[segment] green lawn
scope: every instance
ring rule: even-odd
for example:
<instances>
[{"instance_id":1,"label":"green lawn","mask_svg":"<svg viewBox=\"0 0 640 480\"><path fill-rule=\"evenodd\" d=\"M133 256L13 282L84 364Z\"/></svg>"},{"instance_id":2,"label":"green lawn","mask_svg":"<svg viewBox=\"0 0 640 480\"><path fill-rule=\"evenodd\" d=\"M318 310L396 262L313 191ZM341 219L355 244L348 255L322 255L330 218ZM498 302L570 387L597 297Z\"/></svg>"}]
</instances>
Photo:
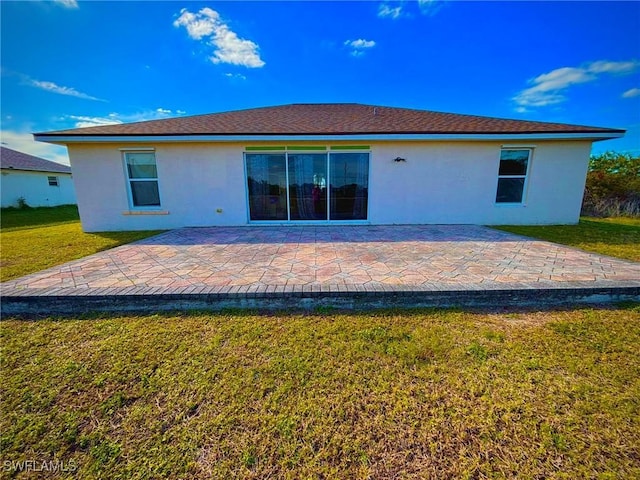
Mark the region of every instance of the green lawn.
<instances>
[{"instance_id":1,"label":"green lawn","mask_svg":"<svg viewBox=\"0 0 640 480\"><path fill-rule=\"evenodd\" d=\"M82 231L76 206L64 206L51 208L2 209L0 216L0 281L6 281L35 272L123 244L144 238L159 233L159 231L111 232L87 234Z\"/></svg>"},{"instance_id":2,"label":"green lawn","mask_svg":"<svg viewBox=\"0 0 640 480\"><path fill-rule=\"evenodd\" d=\"M607 309L498 314L417 310L349 314L259 315L250 313L157 315L24 321L10 318L0 321L0 455L3 461L2 476L14 476L7 463L60 461L78 472L51 474L51 478L292 478L598 478L607 479L640 477L640 304ZM75 206L52 209L2 210L2 280L12 278L156 233L152 232L81 233ZM577 227L502 227L507 230L627 258L638 259L638 221L583 219Z\"/></svg>"},{"instance_id":3,"label":"green lawn","mask_svg":"<svg viewBox=\"0 0 640 480\"><path fill-rule=\"evenodd\" d=\"M614 479L640 478L640 305L611 309L495 314L443 311L414 311L321 315L192 314L30 321L10 319L0 322L2 413L0 417L0 450L3 461L56 460L79 467L73 478L145 479L150 478L353 478L591 478Z\"/></svg>"},{"instance_id":4,"label":"green lawn","mask_svg":"<svg viewBox=\"0 0 640 480\"><path fill-rule=\"evenodd\" d=\"M619 217L613 218L602 218L582 217L578 225L532 226L499 226L495 228L514 233L546 240L579 248L588 251L640 262L640 219Z\"/></svg>"}]
</instances>

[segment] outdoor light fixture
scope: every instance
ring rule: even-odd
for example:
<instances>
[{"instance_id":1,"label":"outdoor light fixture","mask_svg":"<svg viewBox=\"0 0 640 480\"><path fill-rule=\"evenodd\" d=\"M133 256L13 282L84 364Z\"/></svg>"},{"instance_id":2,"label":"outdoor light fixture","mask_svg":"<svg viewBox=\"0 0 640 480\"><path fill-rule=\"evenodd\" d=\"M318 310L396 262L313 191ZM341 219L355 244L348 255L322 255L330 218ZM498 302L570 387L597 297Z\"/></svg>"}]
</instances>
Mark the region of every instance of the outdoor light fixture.
<instances>
[{"instance_id":1,"label":"outdoor light fixture","mask_svg":"<svg viewBox=\"0 0 640 480\"><path fill-rule=\"evenodd\" d=\"M401 162L406 162L406 159L401 157L396 157L394 160L394 162L398 163Z\"/></svg>"}]
</instances>

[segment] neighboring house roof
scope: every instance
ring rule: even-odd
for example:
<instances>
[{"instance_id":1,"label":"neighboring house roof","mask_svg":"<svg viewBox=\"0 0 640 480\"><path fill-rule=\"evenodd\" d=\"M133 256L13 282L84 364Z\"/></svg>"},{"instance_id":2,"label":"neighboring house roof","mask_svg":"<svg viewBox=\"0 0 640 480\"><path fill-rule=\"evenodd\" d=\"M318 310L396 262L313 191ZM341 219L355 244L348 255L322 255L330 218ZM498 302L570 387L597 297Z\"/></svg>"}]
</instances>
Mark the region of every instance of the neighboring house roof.
<instances>
[{"instance_id":1,"label":"neighboring house roof","mask_svg":"<svg viewBox=\"0 0 640 480\"><path fill-rule=\"evenodd\" d=\"M36 171L52 173L71 173L71 167L64 165L38 157L17 151L4 147L0 147L0 165L1 169L8 169L28 171Z\"/></svg>"},{"instance_id":2,"label":"neighboring house roof","mask_svg":"<svg viewBox=\"0 0 640 480\"><path fill-rule=\"evenodd\" d=\"M516 120L390 107L355 104L292 104L280 106L258 108L211 114L164 119L124 124L107 125L49 132L35 134L36 140L56 141L56 137L64 137L66 142L76 137L81 141L83 137L118 136L204 136L291 135L351 135L366 134L370 135L409 134L433 135L470 134L478 135L497 134L593 134L602 138L609 134L613 137L623 135L625 130L556 123Z\"/></svg>"}]
</instances>

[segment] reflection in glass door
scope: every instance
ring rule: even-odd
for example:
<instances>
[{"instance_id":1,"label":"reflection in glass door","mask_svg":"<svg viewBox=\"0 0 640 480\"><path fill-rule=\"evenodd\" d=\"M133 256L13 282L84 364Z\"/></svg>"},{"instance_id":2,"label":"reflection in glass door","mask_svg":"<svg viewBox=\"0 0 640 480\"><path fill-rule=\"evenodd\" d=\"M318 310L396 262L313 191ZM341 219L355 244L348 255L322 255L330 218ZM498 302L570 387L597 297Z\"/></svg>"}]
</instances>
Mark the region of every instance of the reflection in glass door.
<instances>
[{"instance_id":1,"label":"reflection in glass door","mask_svg":"<svg viewBox=\"0 0 640 480\"><path fill-rule=\"evenodd\" d=\"M246 154L246 166L249 198L250 220L287 220L287 196L286 173L285 155Z\"/></svg>"},{"instance_id":2,"label":"reflection in glass door","mask_svg":"<svg viewBox=\"0 0 640 480\"><path fill-rule=\"evenodd\" d=\"M341 221L368 220L368 185L369 153L354 152L344 153L332 152L330 153L289 153L269 154L245 153L249 209L249 217L251 221Z\"/></svg>"},{"instance_id":3,"label":"reflection in glass door","mask_svg":"<svg viewBox=\"0 0 640 480\"><path fill-rule=\"evenodd\" d=\"M327 154L288 154L290 220L327 220Z\"/></svg>"},{"instance_id":4,"label":"reflection in glass door","mask_svg":"<svg viewBox=\"0 0 640 480\"><path fill-rule=\"evenodd\" d=\"M330 220L367 220L368 186L368 154L362 153L331 153L330 158L330 194L331 202L330 209L331 213Z\"/></svg>"}]
</instances>

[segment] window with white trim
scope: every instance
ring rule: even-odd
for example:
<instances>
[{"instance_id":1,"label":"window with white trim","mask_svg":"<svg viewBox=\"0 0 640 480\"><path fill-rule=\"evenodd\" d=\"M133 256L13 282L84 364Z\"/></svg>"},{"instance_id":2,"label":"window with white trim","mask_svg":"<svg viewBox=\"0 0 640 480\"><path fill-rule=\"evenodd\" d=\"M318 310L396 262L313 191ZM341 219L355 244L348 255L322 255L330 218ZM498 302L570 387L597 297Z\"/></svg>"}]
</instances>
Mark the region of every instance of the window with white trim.
<instances>
[{"instance_id":1,"label":"window with white trim","mask_svg":"<svg viewBox=\"0 0 640 480\"><path fill-rule=\"evenodd\" d=\"M528 172L530 167L531 149L526 149L522 148L518 149L502 149L501 152L498 176L498 181L496 197L496 203L504 203L519 204L523 203Z\"/></svg>"},{"instance_id":2,"label":"window with white trim","mask_svg":"<svg viewBox=\"0 0 640 480\"><path fill-rule=\"evenodd\" d=\"M145 152L125 152L124 154L131 206L137 208L147 208L160 207L160 201L156 163L155 152L149 151Z\"/></svg>"},{"instance_id":3,"label":"window with white trim","mask_svg":"<svg viewBox=\"0 0 640 480\"><path fill-rule=\"evenodd\" d=\"M59 186L58 176L48 176L48 185L51 186Z\"/></svg>"}]
</instances>

